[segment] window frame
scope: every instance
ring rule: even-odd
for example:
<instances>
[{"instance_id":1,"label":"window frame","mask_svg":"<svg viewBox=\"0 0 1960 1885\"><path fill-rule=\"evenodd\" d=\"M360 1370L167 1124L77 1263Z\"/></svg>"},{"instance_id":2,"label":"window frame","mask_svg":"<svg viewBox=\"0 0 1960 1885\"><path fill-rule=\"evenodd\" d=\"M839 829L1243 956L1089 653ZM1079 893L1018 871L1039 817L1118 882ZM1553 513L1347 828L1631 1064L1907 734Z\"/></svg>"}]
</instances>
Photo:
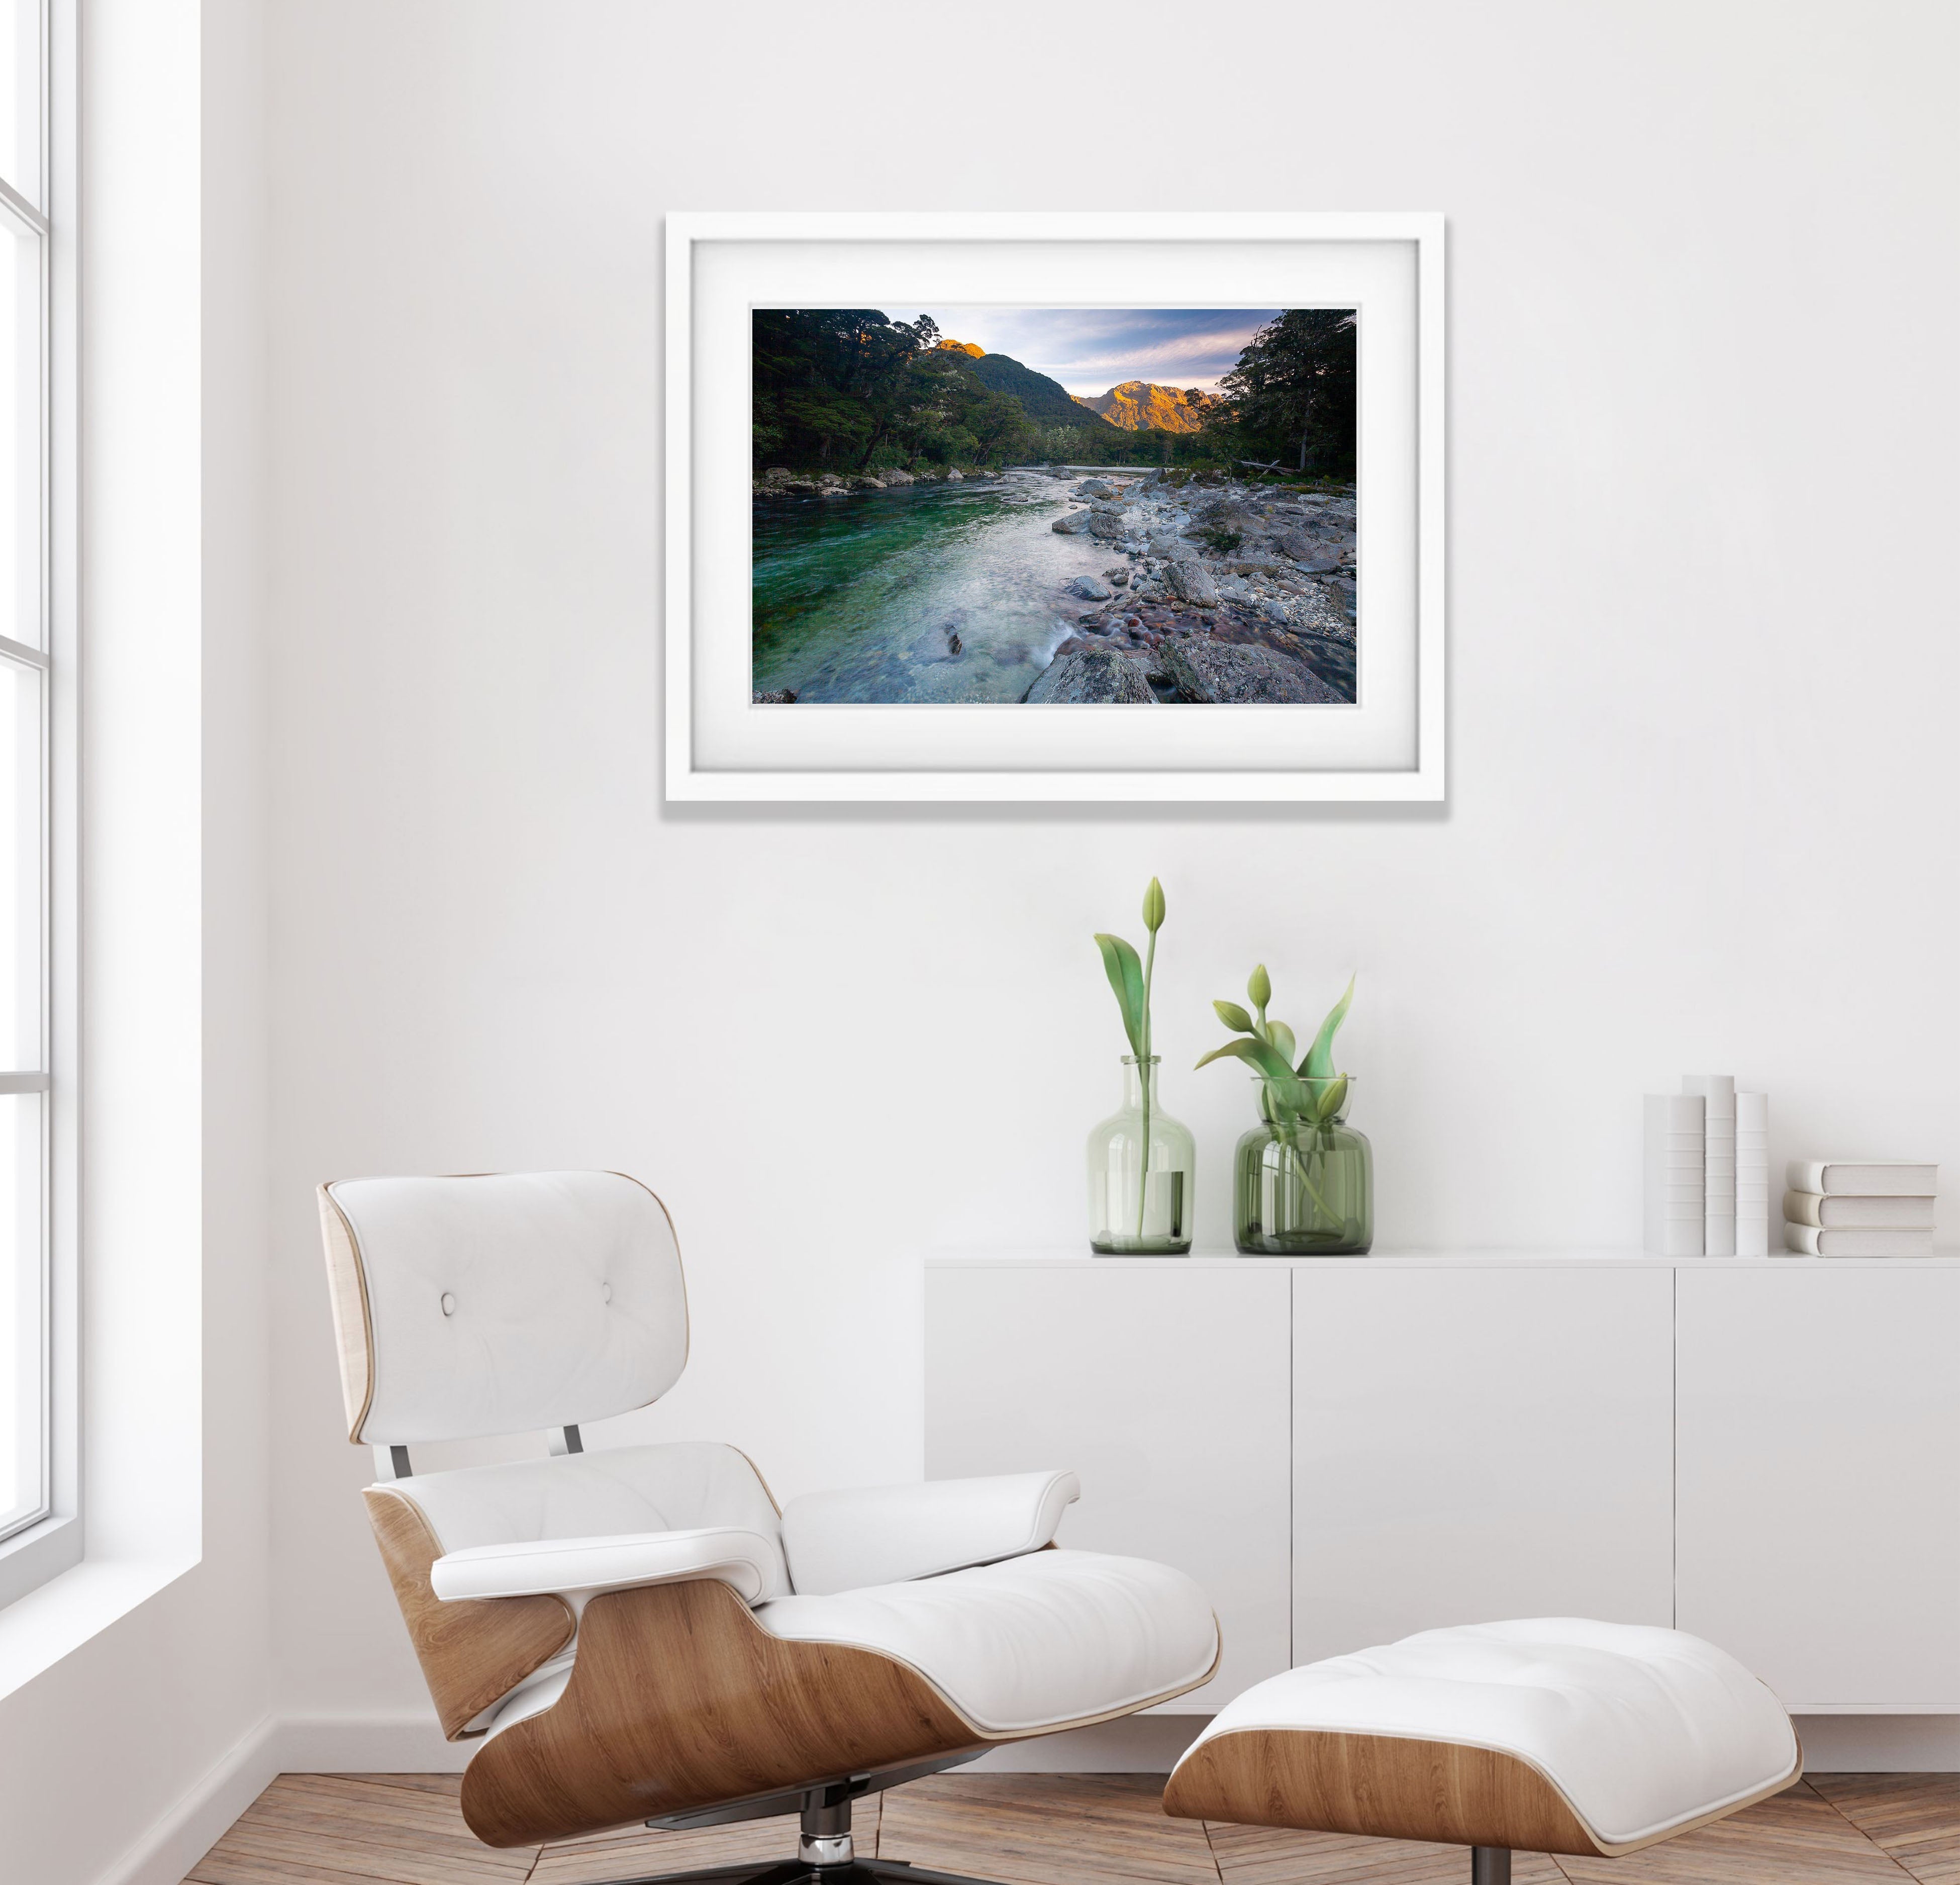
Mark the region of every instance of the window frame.
<instances>
[{"instance_id":1,"label":"window frame","mask_svg":"<svg viewBox=\"0 0 1960 1885\"><path fill-rule=\"evenodd\" d=\"M41 1093L41 1208L42 1495L38 1515L19 1520L0 1539L0 1606L13 1601L80 1561L83 1551L77 1072L80 1051L77 1009L78 906L78 305L76 232L78 62L77 0L40 0L40 177L43 212L0 180L0 218L36 233L40 252L41 649L8 642L0 655L39 667L42 675L41 923L42 1044L39 1073L0 1069L0 1092Z\"/></svg>"}]
</instances>

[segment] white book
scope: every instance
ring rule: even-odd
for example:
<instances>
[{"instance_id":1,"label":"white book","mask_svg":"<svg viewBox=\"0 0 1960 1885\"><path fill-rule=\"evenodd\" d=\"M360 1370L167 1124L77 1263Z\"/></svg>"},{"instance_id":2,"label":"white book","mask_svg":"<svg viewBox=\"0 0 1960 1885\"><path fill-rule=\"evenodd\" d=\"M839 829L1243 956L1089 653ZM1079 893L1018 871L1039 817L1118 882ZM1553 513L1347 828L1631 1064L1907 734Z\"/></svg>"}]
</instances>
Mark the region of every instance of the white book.
<instances>
[{"instance_id":1,"label":"white book","mask_svg":"<svg viewBox=\"0 0 1960 1885\"><path fill-rule=\"evenodd\" d=\"M1866 1196L1930 1196L1936 1192L1937 1163L1882 1161L1842 1161L1797 1160L1788 1163L1785 1182L1789 1190L1828 1195L1844 1193Z\"/></svg>"},{"instance_id":2,"label":"white book","mask_svg":"<svg viewBox=\"0 0 1960 1885\"><path fill-rule=\"evenodd\" d=\"M1933 1250L1933 1229L1869 1228L1838 1229L1790 1223L1785 1227L1786 1244L1793 1253L1828 1257L1880 1257L1930 1256Z\"/></svg>"},{"instance_id":3,"label":"white book","mask_svg":"<svg viewBox=\"0 0 1960 1885\"><path fill-rule=\"evenodd\" d=\"M1739 1092L1736 1095L1736 1220L1734 1251L1738 1256L1767 1257L1770 1249L1770 1200L1767 1095L1760 1092Z\"/></svg>"},{"instance_id":4,"label":"white book","mask_svg":"<svg viewBox=\"0 0 1960 1885\"><path fill-rule=\"evenodd\" d=\"M1712 1257L1736 1255L1737 1100L1733 1075L1685 1075L1683 1094L1701 1097L1704 1106L1704 1253Z\"/></svg>"},{"instance_id":5,"label":"white book","mask_svg":"<svg viewBox=\"0 0 1960 1885\"><path fill-rule=\"evenodd\" d=\"M1831 1228L1863 1229L1893 1228L1930 1230L1935 1226L1935 1199L1933 1196L1828 1195L1792 1191L1783 1194L1783 1215L1790 1223Z\"/></svg>"},{"instance_id":6,"label":"white book","mask_svg":"<svg viewBox=\"0 0 1960 1885\"><path fill-rule=\"evenodd\" d=\"M1706 1102L1700 1094L1649 1094L1643 1100L1643 1247L1650 1255L1691 1257L1703 1254L1706 1218L1703 1150Z\"/></svg>"}]
</instances>

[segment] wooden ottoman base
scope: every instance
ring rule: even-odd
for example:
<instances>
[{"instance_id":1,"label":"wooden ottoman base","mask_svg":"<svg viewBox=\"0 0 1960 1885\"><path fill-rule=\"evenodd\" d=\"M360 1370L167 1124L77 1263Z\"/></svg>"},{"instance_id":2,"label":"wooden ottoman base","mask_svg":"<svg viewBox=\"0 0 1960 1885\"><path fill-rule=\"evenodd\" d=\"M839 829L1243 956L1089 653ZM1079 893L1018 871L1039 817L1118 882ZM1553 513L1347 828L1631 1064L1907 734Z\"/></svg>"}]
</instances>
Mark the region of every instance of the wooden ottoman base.
<instances>
[{"instance_id":1,"label":"wooden ottoman base","mask_svg":"<svg viewBox=\"0 0 1960 1885\"><path fill-rule=\"evenodd\" d=\"M1696 1829L1783 1791L1802 1775L1802 1753L1787 1715L1768 1690L1713 1646L1672 1631L1554 1619L1437 1632L1275 1676L1232 1702L1180 1761L1165 1789L1164 1810L1172 1817L1468 1846L1475 1885L1508 1885L1513 1849L1616 1858Z\"/></svg>"}]
</instances>

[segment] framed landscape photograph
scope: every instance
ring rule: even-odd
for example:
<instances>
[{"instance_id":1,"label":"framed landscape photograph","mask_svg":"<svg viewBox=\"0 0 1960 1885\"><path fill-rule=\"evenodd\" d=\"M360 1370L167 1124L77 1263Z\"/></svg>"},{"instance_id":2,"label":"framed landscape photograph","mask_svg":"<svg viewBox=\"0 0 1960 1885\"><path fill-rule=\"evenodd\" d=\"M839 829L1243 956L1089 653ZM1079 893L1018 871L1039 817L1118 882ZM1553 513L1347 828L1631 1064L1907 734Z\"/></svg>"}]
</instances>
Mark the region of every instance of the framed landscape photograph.
<instances>
[{"instance_id":1,"label":"framed landscape photograph","mask_svg":"<svg viewBox=\"0 0 1960 1885\"><path fill-rule=\"evenodd\" d=\"M1439 215L714 215L667 218L667 788L673 800L1435 800L1444 796L1443 224Z\"/></svg>"}]
</instances>

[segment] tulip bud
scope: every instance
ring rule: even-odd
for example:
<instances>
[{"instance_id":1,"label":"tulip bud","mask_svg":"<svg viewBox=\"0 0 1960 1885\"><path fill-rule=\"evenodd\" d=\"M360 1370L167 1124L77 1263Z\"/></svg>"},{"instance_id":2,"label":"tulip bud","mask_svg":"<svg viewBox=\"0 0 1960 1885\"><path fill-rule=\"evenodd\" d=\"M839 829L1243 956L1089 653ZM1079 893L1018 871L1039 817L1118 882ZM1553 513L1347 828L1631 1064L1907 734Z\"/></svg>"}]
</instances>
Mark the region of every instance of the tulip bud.
<instances>
[{"instance_id":1,"label":"tulip bud","mask_svg":"<svg viewBox=\"0 0 1960 1885\"><path fill-rule=\"evenodd\" d=\"M1213 1005L1220 1021L1230 1028L1239 1032L1250 1033L1253 1031L1254 1024L1252 1017L1244 1008L1228 1001L1214 1001Z\"/></svg>"},{"instance_id":2,"label":"tulip bud","mask_svg":"<svg viewBox=\"0 0 1960 1885\"><path fill-rule=\"evenodd\" d=\"M1271 995L1271 982L1265 966L1262 964L1256 966L1249 980L1248 995L1255 1008L1262 1010L1270 1003Z\"/></svg>"},{"instance_id":3,"label":"tulip bud","mask_svg":"<svg viewBox=\"0 0 1960 1885\"><path fill-rule=\"evenodd\" d=\"M1143 919L1148 931L1153 934L1162 927L1166 915L1166 901L1160 882L1153 876L1144 896L1142 909Z\"/></svg>"}]
</instances>

